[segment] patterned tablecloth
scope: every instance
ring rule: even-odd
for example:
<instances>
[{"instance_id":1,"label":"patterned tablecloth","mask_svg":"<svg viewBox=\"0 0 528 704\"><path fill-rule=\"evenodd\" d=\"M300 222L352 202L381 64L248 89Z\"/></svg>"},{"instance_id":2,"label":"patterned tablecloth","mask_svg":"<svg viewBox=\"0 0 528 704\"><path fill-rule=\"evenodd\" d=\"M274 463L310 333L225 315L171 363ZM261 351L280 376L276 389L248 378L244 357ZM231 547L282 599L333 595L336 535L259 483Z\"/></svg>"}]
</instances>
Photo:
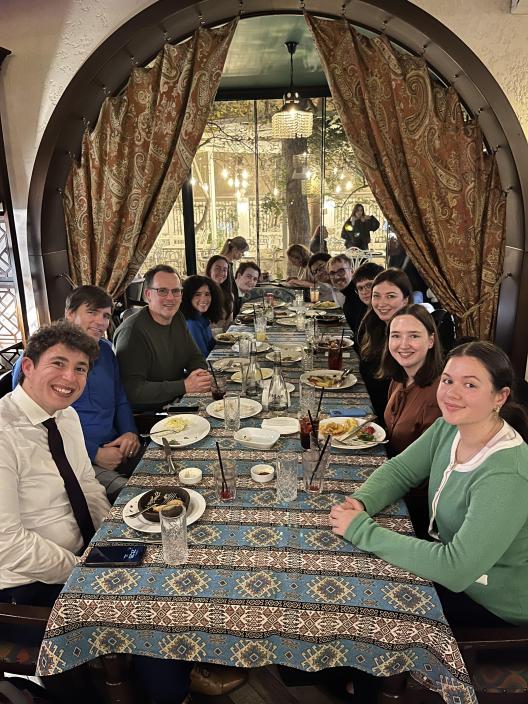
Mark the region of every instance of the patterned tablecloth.
<instances>
[{"instance_id":1,"label":"patterned tablecloth","mask_svg":"<svg viewBox=\"0 0 528 704\"><path fill-rule=\"evenodd\" d=\"M361 551L331 533L326 519L331 506L353 491L384 459L383 446L361 451L333 451L323 495L309 496L300 490L297 501L290 504L277 504L274 484L255 484L249 470L256 461L274 461L276 455L295 457L300 452L299 435L282 436L270 452L240 448L218 420L209 417L213 431L200 443L172 452L181 465L202 467L204 479L196 488L205 498L208 506L202 518L189 528L189 560L185 566L169 567L163 562L161 545L148 545L144 562L137 568L75 568L53 610L39 656L38 675L62 672L106 653L125 653L251 667L278 664L313 672L329 667L352 666L382 677L408 671L422 684L440 693L448 704L473 704L476 700L461 654L445 619L433 584ZM103 546L109 537L140 536L122 521L122 505L141 491L170 481L161 449L152 444L92 542ZM218 440L226 458L236 459L238 470L236 503L219 506L213 492L212 465L216 457L214 443ZM360 382L351 389L325 393L323 411L342 405L369 405L365 386ZM412 526L402 501L377 516L379 523L393 530L412 535ZM269 334L271 342L304 342L304 334L274 325ZM297 382L300 372L299 365L285 368L286 380ZM233 355L229 347L218 345L211 358ZM259 426L265 413L242 422L248 426ZM291 414L295 416L298 394L293 393ZM345 364L358 370L355 354ZM326 364L323 356L316 358L316 368ZM203 408L210 401L201 398Z\"/></svg>"}]
</instances>

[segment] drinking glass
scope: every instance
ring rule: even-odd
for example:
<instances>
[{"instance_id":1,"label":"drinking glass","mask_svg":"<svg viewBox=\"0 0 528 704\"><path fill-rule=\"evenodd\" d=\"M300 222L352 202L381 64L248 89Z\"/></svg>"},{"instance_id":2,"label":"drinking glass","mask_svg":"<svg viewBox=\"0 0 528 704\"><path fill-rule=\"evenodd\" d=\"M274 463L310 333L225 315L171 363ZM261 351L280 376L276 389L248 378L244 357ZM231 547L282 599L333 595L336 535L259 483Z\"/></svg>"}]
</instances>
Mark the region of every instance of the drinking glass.
<instances>
[{"instance_id":1,"label":"drinking glass","mask_svg":"<svg viewBox=\"0 0 528 704\"><path fill-rule=\"evenodd\" d=\"M261 313L257 313L254 321L255 337L257 341L263 342L267 340L266 334L267 320L265 311Z\"/></svg>"},{"instance_id":2,"label":"drinking glass","mask_svg":"<svg viewBox=\"0 0 528 704\"><path fill-rule=\"evenodd\" d=\"M296 291L295 294L295 307L298 308L304 308L304 295L303 291Z\"/></svg>"},{"instance_id":3,"label":"drinking glass","mask_svg":"<svg viewBox=\"0 0 528 704\"><path fill-rule=\"evenodd\" d=\"M186 563L188 559L187 526L187 514L184 506L178 506L174 507L165 507L160 510L160 521L163 553L163 557L165 562L170 565L178 565Z\"/></svg>"},{"instance_id":4,"label":"drinking glass","mask_svg":"<svg viewBox=\"0 0 528 704\"><path fill-rule=\"evenodd\" d=\"M343 352L342 347L338 342L334 342L329 346L328 353L328 369L333 370L341 370L342 368Z\"/></svg>"},{"instance_id":5,"label":"drinking glass","mask_svg":"<svg viewBox=\"0 0 528 704\"><path fill-rule=\"evenodd\" d=\"M303 348L302 353L301 367L303 372L309 371L313 370L314 360L313 348L311 346Z\"/></svg>"},{"instance_id":6,"label":"drinking glass","mask_svg":"<svg viewBox=\"0 0 528 704\"><path fill-rule=\"evenodd\" d=\"M234 461L230 460L222 460L222 468L217 460L213 465L213 475L214 479L216 496L219 501L224 502L233 502L236 497L236 465Z\"/></svg>"},{"instance_id":7,"label":"drinking glass","mask_svg":"<svg viewBox=\"0 0 528 704\"><path fill-rule=\"evenodd\" d=\"M311 347L316 348L319 338L319 329L315 317L310 320L306 322L306 338L307 344Z\"/></svg>"},{"instance_id":8,"label":"drinking glass","mask_svg":"<svg viewBox=\"0 0 528 704\"><path fill-rule=\"evenodd\" d=\"M304 416L308 416L308 410L315 418L319 401L320 394L320 390L313 387L300 381L299 384L299 417Z\"/></svg>"},{"instance_id":9,"label":"drinking glass","mask_svg":"<svg viewBox=\"0 0 528 704\"><path fill-rule=\"evenodd\" d=\"M276 473L277 471L276 481L277 499L280 503L285 502L295 501L297 497L298 485L298 457L291 459L278 458L276 464Z\"/></svg>"},{"instance_id":10,"label":"drinking glass","mask_svg":"<svg viewBox=\"0 0 528 704\"><path fill-rule=\"evenodd\" d=\"M224 425L226 430L237 432L240 428L240 394L233 392L227 392L224 397Z\"/></svg>"},{"instance_id":11,"label":"drinking glass","mask_svg":"<svg viewBox=\"0 0 528 704\"><path fill-rule=\"evenodd\" d=\"M304 485L305 493L312 494L320 494L323 490L324 480L324 476L328 466L330 457L330 443L329 441L320 461L321 451L316 447L302 450L302 458Z\"/></svg>"},{"instance_id":12,"label":"drinking glass","mask_svg":"<svg viewBox=\"0 0 528 704\"><path fill-rule=\"evenodd\" d=\"M318 303L319 301L320 293L318 289L314 286L315 287L310 288L310 299L311 303Z\"/></svg>"},{"instance_id":13,"label":"drinking glass","mask_svg":"<svg viewBox=\"0 0 528 704\"><path fill-rule=\"evenodd\" d=\"M226 385L227 381L225 376L218 376L211 378L211 393L213 400L221 400L224 398L226 391Z\"/></svg>"},{"instance_id":14,"label":"drinking glass","mask_svg":"<svg viewBox=\"0 0 528 704\"><path fill-rule=\"evenodd\" d=\"M296 327L297 331L304 331L306 322L305 313L304 308L298 308L296 312Z\"/></svg>"},{"instance_id":15,"label":"drinking glass","mask_svg":"<svg viewBox=\"0 0 528 704\"><path fill-rule=\"evenodd\" d=\"M251 346L251 338L241 337L238 342L239 350L239 357L244 359L249 358L250 354Z\"/></svg>"}]
</instances>

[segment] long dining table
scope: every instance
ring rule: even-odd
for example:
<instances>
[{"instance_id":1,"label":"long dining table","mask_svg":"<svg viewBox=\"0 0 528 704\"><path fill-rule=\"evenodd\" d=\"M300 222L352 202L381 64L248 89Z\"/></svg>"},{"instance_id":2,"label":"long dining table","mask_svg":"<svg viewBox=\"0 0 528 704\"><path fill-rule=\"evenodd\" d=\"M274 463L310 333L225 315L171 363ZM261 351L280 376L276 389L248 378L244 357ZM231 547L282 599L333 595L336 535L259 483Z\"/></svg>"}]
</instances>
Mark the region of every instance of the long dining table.
<instances>
[{"instance_id":1,"label":"long dining table","mask_svg":"<svg viewBox=\"0 0 528 704\"><path fill-rule=\"evenodd\" d=\"M278 456L294 459L301 453L299 434L281 436L272 450L244 449L225 428L223 421L208 417L212 431L198 443L172 451L177 467L195 466L202 469L203 481L194 487L206 501L205 513L188 530L189 552L187 564L171 567L164 562L161 544L148 542L143 562L137 567L88 567L81 562L72 572L51 613L39 655L37 675L57 674L104 655L123 653L252 668L278 664L313 673L331 667L353 667L387 678L407 671L424 686L439 693L447 704L474 704L477 700L461 655L432 583L360 550L331 532L328 522L329 508L354 491L386 458L383 444L364 450L332 450L323 493L307 496L300 484L297 501L278 503L274 483L258 484L251 479L250 467L258 461L273 463ZM114 538L152 538L125 525L122 508L141 491L178 482L169 471L161 447L153 442L93 539L92 545L109 545ZM228 505L216 500L212 471L218 441L225 459L235 459L238 471L236 500ZM368 395L358 373L355 353L343 361L359 378L353 388L325 391L322 411L369 404ZM381 525L401 533L414 534L404 501L399 501L375 517ZM275 324L267 328L269 344L305 345L305 332ZM284 377L295 385L287 415L297 415L300 363L284 365ZM211 361L235 355L228 345L217 344L210 356ZM256 427L273 414L263 412L242 422L242 427ZM211 398L196 396L184 403L199 403L201 416ZM327 366L324 352L314 356L314 368ZM252 333L253 326L233 325L231 331ZM228 390L239 390L241 386L229 381ZM329 333L341 334L340 328L327 328ZM261 366L272 366L260 355Z\"/></svg>"}]
</instances>

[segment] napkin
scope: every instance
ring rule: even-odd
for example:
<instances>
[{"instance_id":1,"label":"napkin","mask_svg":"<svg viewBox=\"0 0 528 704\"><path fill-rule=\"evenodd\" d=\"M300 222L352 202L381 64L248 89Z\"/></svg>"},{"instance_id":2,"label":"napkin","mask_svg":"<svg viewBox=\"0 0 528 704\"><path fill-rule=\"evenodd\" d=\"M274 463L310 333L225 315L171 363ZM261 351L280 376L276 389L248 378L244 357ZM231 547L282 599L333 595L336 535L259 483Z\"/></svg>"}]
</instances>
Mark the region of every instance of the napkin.
<instances>
[{"instance_id":1,"label":"napkin","mask_svg":"<svg viewBox=\"0 0 528 704\"><path fill-rule=\"evenodd\" d=\"M365 416L371 413L371 409L367 407L353 407L351 408L344 408L334 409L329 412L330 417L360 417Z\"/></svg>"}]
</instances>

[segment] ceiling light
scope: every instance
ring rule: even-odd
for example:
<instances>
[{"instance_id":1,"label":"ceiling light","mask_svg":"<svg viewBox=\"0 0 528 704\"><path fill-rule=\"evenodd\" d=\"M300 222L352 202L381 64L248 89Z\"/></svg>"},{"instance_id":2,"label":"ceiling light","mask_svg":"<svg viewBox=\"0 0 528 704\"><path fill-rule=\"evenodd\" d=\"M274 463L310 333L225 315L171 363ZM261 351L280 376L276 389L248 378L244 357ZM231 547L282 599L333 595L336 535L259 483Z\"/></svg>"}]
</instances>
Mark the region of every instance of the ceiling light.
<instances>
[{"instance_id":1,"label":"ceiling light","mask_svg":"<svg viewBox=\"0 0 528 704\"><path fill-rule=\"evenodd\" d=\"M193 176L192 178L191 176L190 183L192 186L196 185L196 180Z\"/></svg>"},{"instance_id":2,"label":"ceiling light","mask_svg":"<svg viewBox=\"0 0 528 704\"><path fill-rule=\"evenodd\" d=\"M233 188L234 182L232 178L229 178L228 180L228 184L231 188L232 186Z\"/></svg>"},{"instance_id":3,"label":"ceiling light","mask_svg":"<svg viewBox=\"0 0 528 704\"><path fill-rule=\"evenodd\" d=\"M221 172L222 177L225 179L227 179L229 174L228 170L225 168L223 168Z\"/></svg>"},{"instance_id":4,"label":"ceiling light","mask_svg":"<svg viewBox=\"0 0 528 704\"><path fill-rule=\"evenodd\" d=\"M241 174L242 177L245 181L248 177L248 171L245 169L244 169Z\"/></svg>"},{"instance_id":5,"label":"ceiling light","mask_svg":"<svg viewBox=\"0 0 528 704\"><path fill-rule=\"evenodd\" d=\"M297 47L297 42L289 41L285 43L290 55L290 85L289 90L284 97L284 104L280 111L272 116L272 138L277 139L291 139L311 136L313 129L313 113L300 109L300 98L298 93L294 90L293 81L293 56Z\"/></svg>"}]
</instances>

